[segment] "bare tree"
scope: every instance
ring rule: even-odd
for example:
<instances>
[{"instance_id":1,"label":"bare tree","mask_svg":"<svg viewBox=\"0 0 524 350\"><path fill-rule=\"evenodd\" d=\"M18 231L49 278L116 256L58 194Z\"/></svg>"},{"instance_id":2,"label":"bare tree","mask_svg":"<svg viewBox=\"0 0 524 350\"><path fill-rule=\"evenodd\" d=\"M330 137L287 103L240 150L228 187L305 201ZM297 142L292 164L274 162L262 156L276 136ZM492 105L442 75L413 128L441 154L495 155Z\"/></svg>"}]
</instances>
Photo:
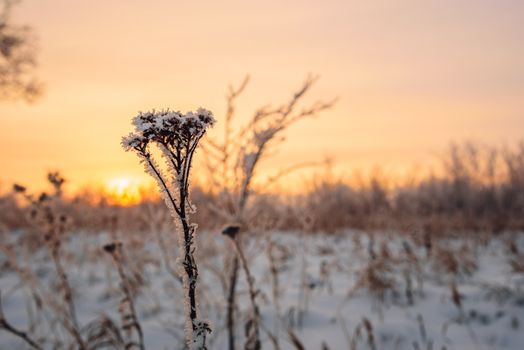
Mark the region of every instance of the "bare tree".
<instances>
[{"instance_id":1,"label":"bare tree","mask_svg":"<svg viewBox=\"0 0 524 350\"><path fill-rule=\"evenodd\" d=\"M13 6L17 4L20 0L2 0L0 6L0 101L24 99L29 102L33 101L41 94L42 88L42 84L35 76L35 70L37 66L35 40L32 30L29 26L13 24L11 20Z\"/></svg>"}]
</instances>

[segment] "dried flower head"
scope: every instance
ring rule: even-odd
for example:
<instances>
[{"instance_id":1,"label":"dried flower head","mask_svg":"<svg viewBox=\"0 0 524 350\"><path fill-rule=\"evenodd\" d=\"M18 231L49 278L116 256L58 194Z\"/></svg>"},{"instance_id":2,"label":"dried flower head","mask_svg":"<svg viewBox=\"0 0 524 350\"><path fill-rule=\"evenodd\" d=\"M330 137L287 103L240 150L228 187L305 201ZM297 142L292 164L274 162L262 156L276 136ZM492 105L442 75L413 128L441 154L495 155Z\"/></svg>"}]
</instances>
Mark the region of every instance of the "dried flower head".
<instances>
[{"instance_id":1,"label":"dried flower head","mask_svg":"<svg viewBox=\"0 0 524 350\"><path fill-rule=\"evenodd\" d=\"M13 187L13 191L17 193L24 193L26 191L26 187L23 186L18 184L14 184Z\"/></svg>"},{"instance_id":2,"label":"dried flower head","mask_svg":"<svg viewBox=\"0 0 524 350\"><path fill-rule=\"evenodd\" d=\"M112 254L123 245L122 244L121 242L112 242L107 244L106 243L103 247L103 250L108 253L111 254Z\"/></svg>"},{"instance_id":3,"label":"dried flower head","mask_svg":"<svg viewBox=\"0 0 524 350\"><path fill-rule=\"evenodd\" d=\"M43 202L47 200L50 197L44 192L43 192L39 195L38 200L39 202Z\"/></svg>"},{"instance_id":4,"label":"dried flower head","mask_svg":"<svg viewBox=\"0 0 524 350\"><path fill-rule=\"evenodd\" d=\"M238 234L240 230L240 226L238 225L231 225L226 227L222 230L222 234L231 238L231 239L235 239L236 235Z\"/></svg>"},{"instance_id":5,"label":"dried flower head","mask_svg":"<svg viewBox=\"0 0 524 350\"><path fill-rule=\"evenodd\" d=\"M153 141L165 146L170 146L174 148L191 143L199 139L205 133L206 129L212 126L216 122L211 112L200 107L196 112L188 112L185 114L168 110L144 112L140 112L137 116L133 118L133 123L135 127L135 131L126 136L122 140L122 144L125 150L133 149L140 152L144 152L149 142Z\"/></svg>"},{"instance_id":6,"label":"dried flower head","mask_svg":"<svg viewBox=\"0 0 524 350\"><path fill-rule=\"evenodd\" d=\"M208 128L214 125L215 120L211 112L200 107L197 111L184 114L168 110L141 112L131 120L135 131L122 138L122 146L127 151L131 150L136 152L145 168L145 171L155 179L169 208L174 212L179 215L186 210L187 201L177 197L187 197L188 193L189 173L193 156L200 140ZM166 176L152 155L149 148L152 144L161 151L162 156L166 162L168 174ZM191 210L191 204L187 207ZM173 184L175 188L170 188Z\"/></svg>"},{"instance_id":7,"label":"dried flower head","mask_svg":"<svg viewBox=\"0 0 524 350\"><path fill-rule=\"evenodd\" d=\"M57 171L53 172L49 172L47 176L48 180L54 187L59 188L62 186L65 181L65 178Z\"/></svg>"}]
</instances>

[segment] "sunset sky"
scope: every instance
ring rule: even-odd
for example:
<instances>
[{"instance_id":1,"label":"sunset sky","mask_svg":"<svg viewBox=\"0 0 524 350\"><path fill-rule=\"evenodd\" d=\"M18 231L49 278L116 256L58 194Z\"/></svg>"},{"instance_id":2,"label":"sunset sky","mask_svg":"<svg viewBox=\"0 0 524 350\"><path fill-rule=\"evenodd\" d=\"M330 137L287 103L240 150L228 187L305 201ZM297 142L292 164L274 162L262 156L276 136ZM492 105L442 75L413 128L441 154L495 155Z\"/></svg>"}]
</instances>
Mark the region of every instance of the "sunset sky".
<instances>
[{"instance_id":1,"label":"sunset sky","mask_svg":"<svg viewBox=\"0 0 524 350\"><path fill-rule=\"evenodd\" d=\"M334 157L337 171L344 173L379 165L391 172L401 172L417 164L427 164L452 141L473 140L498 145L514 143L524 137L524 1L514 0L280 1L235 1L119 0L102 1L54 0L24 0L15 10L15 22L32 26L38 38L38 75L46 86L44 95L35 103L7 102L0 103L0 180L3 188L14 181L41 188L47 170L58 169L76 186L94 183L104 184L125 177L139 180L145 178L135 156L122 150L119 138L131 130L130 120L138 111L166 108L185 111L203 107L213 110L219 122L214 132L220 132L220 121L225 109L225 94L230 83L239 83L248 72L252 80L239 102L239 121L246 120L257 106L284 103L310 72L321 76L307 101L340 97L336 107L315 119L306 121L292 128L283 147L265 166L268 172L288 163Z\"/></svg>"}]
</instances>

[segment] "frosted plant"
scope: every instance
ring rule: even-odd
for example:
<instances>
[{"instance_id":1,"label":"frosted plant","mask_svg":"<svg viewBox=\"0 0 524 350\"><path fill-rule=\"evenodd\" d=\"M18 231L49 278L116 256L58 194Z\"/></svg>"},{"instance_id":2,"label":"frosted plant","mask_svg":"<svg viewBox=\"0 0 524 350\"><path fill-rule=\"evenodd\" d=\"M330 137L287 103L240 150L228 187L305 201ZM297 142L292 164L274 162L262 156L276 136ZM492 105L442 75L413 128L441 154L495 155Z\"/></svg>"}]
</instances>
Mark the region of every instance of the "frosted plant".
<instances>
[{"instance_id":1,"label":"frosted plant","mask_svg":"<svg viewBox=\"0 0 524 350\"><path fill-rule=\"evenodd\" d=\"M207 169L210 175L209 180L212 192L217 193L219 205L209 204L211 210L225 220L234 227L238 227L238 234L234 235L225 234L231 238L237 254L232 257L230 264L230 279L227 300L227 325L230 350L235 350L235 320L234 316L237 279L241 260L240 256L242 248L242 232L248 232L253 226L251 222L255 214L251 212L248 203L250 198L256 191L256 187L267 187L289 173L312 163L296 164L284 169L276 175L257 185L257 173L263 160L268 157L278 144L283 142L283 134L292 125L302 120L316 115L332 107L336 101L318 101L301 109L299 105L307 93L318 79L310 75L287 102L277 107L266 106L259 108L244 126L236 129L232 126L235 116L235 101L244 90L249 80L247 77L237 89L231 87L227 99L227 109L225 119L224 136L222 140L207 139L204 145ZM254 344L254 349L260 348L259 332L257 328L260 324L256 320L258 312L255 299L252 298L252 315L249 321L250 326L250 334L246 334L246 348ZM223 176L219 177L214 176L216 169L220 169ZM253 279L245 274L249 283L254 284Z\"/></svg>"},{"instance_id":2,"label":"frosted plant","mask_svg":"<svg viewBox=\"0 0 524 350\"><path fill-rule=\"evenodd\" d=\"M19 337L21 339L26 343L33 349L42 350L42 349L32 337L26 332L18 329L9 322L6 318L3 311L1 293L0 294L0 329L10 333L15 336Z\"/></svg>"},{"instance_id":3,"label":"frosted plant","mask_svg":"<svg viewBox=\"0 0 524 350\"><path fill-rule=\"evenodd\" d=\"M189 200L189 181L192 159L199 142L204 135L207 129L215 123L215 119L210 111L201 108L194 112L189 112L185 114L168 110L139 113L133 120L135 131L122 139L122 145L126 151L135 151L144 167L146 172L154 178L158 185L162 195L173 216L180 225L178 229L178 242L183 255L179 260L180 274L182 275L185 293L186 325L186 340L190 348L199 349L206 349L206 334L211 331L208 323L198 318L196 291L198 270L194 255L195 250L194 241L196 225L190 223L189 214L195 211ZM166 163L167 173L159 167L151 152L152 147L157 147Z\"/></svg>"},{"instance_id":4,"label":"frosted plant","mask_svg":"<svg viewBox=\"0 0 524 350\"><path fill-rule=\"evenodd\" d=\"M30 220L35 227L43 233L44 244L53 262L58 283L58 293L61 297L61 302L47 301L61 317L62 323L64 327L76 342L76 346L81 350L88 349L87 345L81 334L81 327L78 320L75 302L75 295L73 287L71 284L64 259L63 248L64 238L67 233L70 219L63 211L60 207L61 203L62 187L65 181L59 172L52 172L48 174L48 180L54 189L54 193L50 195L44 192L37 197L29 193L25 187L17 184L14 185L14 191L22 196L31 205Z\"/></svg>"},{"instance_id":5,"label":"frosted plant","mask_svg":"<svg viewBox=\"0 0 524 350\"><path fill-rule=\"evenodd\" d=\"M143 331L136 312L136 308L134 300L134 295L131 284L124 269L124 256L121 242L113 242L103 246L104 251L110 255L117 269L121 282L121 289L123 293L123 297L120 302L119 307L119 312L122 322L122 327L124 330L127 338L125 341L125 349L133 349L137 348L141 350L145 350L144 343L144 338Z\"/></svg>"}]
</instances>

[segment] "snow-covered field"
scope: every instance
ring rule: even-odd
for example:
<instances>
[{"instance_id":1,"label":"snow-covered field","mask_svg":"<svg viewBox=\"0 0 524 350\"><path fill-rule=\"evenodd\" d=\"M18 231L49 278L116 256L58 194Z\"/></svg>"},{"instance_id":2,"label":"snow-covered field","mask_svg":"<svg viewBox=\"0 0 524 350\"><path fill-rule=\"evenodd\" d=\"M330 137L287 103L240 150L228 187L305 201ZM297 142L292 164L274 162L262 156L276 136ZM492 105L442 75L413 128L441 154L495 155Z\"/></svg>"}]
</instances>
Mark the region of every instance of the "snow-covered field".
<instances>
[{"instance_id":1,"label":"snow-covered field","mask_svg":"<svg viewBox=\"0 0 524 350\"><path fill-rule=\"evenodd\" d=\"M524 274L516 268L524 250L524 235L518 234L496 237L434 240L429 252L406 237L382 233L369 234L350 231L337 235L315 235L299 233L276 233L253 236L244 240L245 251L258 290L257 301L261 308L263 349L278 348L273 339L277 338L279 349L296 349L299 345L292 343L293 336L306 349L524 349ZM170 234L163 233L159 244L159 234L121 236L126 262L126 272L137 287L136 305L147 349L182 349L184 332L182 288L179 282L166 268L167 263L175 264L173 257L165 257L176 251ZM2 236L3 245L8 248L0 252L2 266L0 281L4 313L7 320L20 329L29 330L35 339L68 339L64 330L57 322L51 300L60 300L56 287L57 281L53 263L45 249L22 243L23 232L13 232ZM90 323L105 314L119 325L118 307L122 297L115 265L101 247L114 239L109 233L91 234L80 232L69 236L62 249L64 265L72 287L80 326L86 333ZM198 244L200 311L203 317L210 320L213 328L209 349L227 349L226 302L228 277L227 264L234 251L226 237L213 233L200 233ZM243 349L243 329L250 307L244 273L239 270L236 348ZM24 349L26 344L0 329L0 349ZM35 307L34 290L43 299L39 309ZM26 270L24 280L14 270L15 266ZM53 343L46 342L44 348L53 348Z\"/></svg>"}]
</instances>

